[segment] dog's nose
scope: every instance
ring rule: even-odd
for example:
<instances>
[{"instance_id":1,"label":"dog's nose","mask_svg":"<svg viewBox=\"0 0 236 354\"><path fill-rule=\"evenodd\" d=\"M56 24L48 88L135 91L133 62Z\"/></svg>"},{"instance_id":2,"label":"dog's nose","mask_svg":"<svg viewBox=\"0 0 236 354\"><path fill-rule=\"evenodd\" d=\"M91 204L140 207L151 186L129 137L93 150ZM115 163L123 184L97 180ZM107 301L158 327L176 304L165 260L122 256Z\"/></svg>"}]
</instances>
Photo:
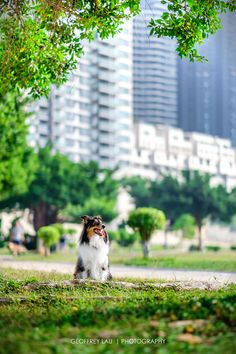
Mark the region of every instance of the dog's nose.
<instances>
[{"instance_id":1,"label":"dog's nose","mask_svg":"<svg viewBox=\"0 0 236 354\"><path fill-rule=\"evenodd\" d=\"M105 229L105 225L103 224L102 223L102 228Z\"/></svg>"}]
</instances>

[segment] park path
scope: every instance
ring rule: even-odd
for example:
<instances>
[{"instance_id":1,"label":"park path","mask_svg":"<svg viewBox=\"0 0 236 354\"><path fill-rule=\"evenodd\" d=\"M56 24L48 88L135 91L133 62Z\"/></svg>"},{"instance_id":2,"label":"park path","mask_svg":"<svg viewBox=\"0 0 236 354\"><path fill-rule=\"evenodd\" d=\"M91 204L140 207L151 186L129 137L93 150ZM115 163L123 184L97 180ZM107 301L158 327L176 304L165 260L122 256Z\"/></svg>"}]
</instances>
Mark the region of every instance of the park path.
<instances>
[{"instance_id":1,"label":"park path","mask_svg":"<svg viewBox=\"0 0 236 354\"><path fill-rule=\"evenodd\" d=\"M141 267L117 265L111 265L111 272L114 277L121 278L127 277L132 278L141 278L162 280L173 281L205 281L211 283L219 283L223 284L230 283L236 283L236 273L230 272L220 272L214 271L194 270L168 269L160 269L145 267ZM57 263L37 261L18 261L2 258L0 260L0 268L10 268L26 270L32 270L41 271L62 273L67 274L73 274L74 268L74 264L70 263Z\"/></svg>"}]
</instances>

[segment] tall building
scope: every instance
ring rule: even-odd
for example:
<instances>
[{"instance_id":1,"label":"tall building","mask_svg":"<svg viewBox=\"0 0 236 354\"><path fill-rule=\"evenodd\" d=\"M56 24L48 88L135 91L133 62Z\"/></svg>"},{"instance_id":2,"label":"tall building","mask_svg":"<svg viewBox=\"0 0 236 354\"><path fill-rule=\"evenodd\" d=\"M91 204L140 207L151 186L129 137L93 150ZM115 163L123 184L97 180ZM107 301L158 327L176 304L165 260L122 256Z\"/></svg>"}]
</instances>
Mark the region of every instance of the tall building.
<instances>
[{"instance_id":1,"label":"tall building","mask_svg":"<svg viewBox=\"0 0 236 354\"><path fill-rule=\"evenodd\" d=\"M204 55L208 58L208 63L191 63L186 60L179 60L179 76L178 80L179 86L179 121L178 126L187 131L196 131L214 135L224 138L230 139L236 147L236 13L227 13L222 18L222 29L209 39L199 50Z\"/></svg>"},{"instance_id":2,"label":"tall building","mask_svg":"<svg viewBox=\"0 0 236 354\"><path fill-rule=\"evenodd\" d=\"M81 59L78 69L70 77L69 81L59 88L53 86L48 100L43 98L32 107L34 114L31 119L29 140L32 146L38 145L43 146L50 140L53 144L55 149L65 154L73 161L82 161L97 160L102 167L128 166L132 144L133 97L132 68L132 22L125 24L125 30L112 39L102 41L98 39L91 43L85 45L85 54Z\"/></svg>"},{"instance_id":3,"label":"tall building","mask_svg":"<svg viewBox=\"0 0 236 354\"><path fill-rule=\"evenodd\" d=\"M134 120L139 121L146 122L155 124L159 123L173 126L177 125L177 106L178 98L177 94L178 90L177 77L177 56L175 50L175 42L167 38L158 38L154 36L149 36L150 29L147 27L150 19L159 17L165 9L166 5L161 4L161 0L143 0L141 3L141 14L135 17L133 23L133 68L134 72L133 76L134 102Z\"/></svg>"}]
</instances>

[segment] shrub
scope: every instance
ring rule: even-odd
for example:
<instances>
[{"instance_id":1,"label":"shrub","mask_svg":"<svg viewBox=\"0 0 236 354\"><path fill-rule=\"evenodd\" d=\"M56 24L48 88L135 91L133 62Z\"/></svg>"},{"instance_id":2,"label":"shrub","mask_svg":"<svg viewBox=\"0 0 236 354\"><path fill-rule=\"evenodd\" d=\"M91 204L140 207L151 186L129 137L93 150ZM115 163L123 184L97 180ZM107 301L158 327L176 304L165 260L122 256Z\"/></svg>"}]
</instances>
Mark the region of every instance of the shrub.
<instances>
[{"instance_id":1,"label":"shrub","mask_svg":"<svg viewBox=\"0 0 236 354\"><path fill-rule=\"evenodd\" d=\"M49 226L53 227L57 229L60 235L61 238L65 233L65 230L62 224L60 223L56 223Z\"/></svg>"},{"instance_id":2,"label":"shrub","mask_svg":"<svg viewBox=\"0 0 236 354\"><path fill-rule=\"evenodd\" d=\"M234 251L236 251L236 245L232 245L231 247L230 245L230 249Z\"/></svg>"},{"instance_id":3,"label":"shrub","mask_svg":"<svg viewBox=\"0 0 236 354\"><path fill-rule=\"evenodd\" d=\"M199 251L199 246L197 245L193 245L193 244L189 246L189 251L192 252Z\"/></svg>"},{"instance_id":4,"label":"shrub","mask_svg":"<svg viewBox=\"0 0 236 354\"><path fill-rule=\"evenodd\" d=\"M207 251L211 251L216 252L220 250L222 248L219 246L206 246Z\"/></svg>"},{"instance_id":5,"label":"shrub","mask_svg":"<svg viewBox=\"0 0 236 354\"><path fill-rule=\"evenodd\" d=\"M124 227L120 227L117 231L110 231L108 232L110 240L113 241L117 242L121 247L128 247L135 243L139 238L139 234L136 232L128 232Z\"/></svg>"},{"instance_id":6,"label":"shrub","mask_svg":"<svg viewBox=\"0 0 236 354\"><path fill-rule=\"evenodd\" d=\"M75 249L76 249L77 245L77 242L73 241L68 241L70 242L67 242L68 247L72 250Z\"/></svg>"},{"instance_id":7,"label":"shrub","mask_svg":"<svg viewBox=\"0 0 236 354\"><path fill-rule=\"evenodd\" d=\"M6 246L6 242L2 239L0 237L0 248L4 248Z\"/></svg>"},{"instance_id":8,"label":"shrub","mask_svg":"<svg viewBox=\"0 0 236 354\"><path fill-rule=\"evenodd\" d=\"M164 229L166 222L165 214L160 210L153 208L137 208L129 213L127 224L135 231L140 234L143 250L144 257L149 256L148 243L154 231L158 229Z\"/></svg>"},{"instance_id":9,"label":"shrub","mask_svg":"<svg viewBox=\"0 0 236 354\"><path fill-rule=\"evenodd\" d=\"M119 230L119 238L118 243L123 247L128 247L134 244L139 238L139 234L136 232L128 232L126 229L122 228L120 229Z\"/></svg>"},{"instance_id":10,"label":"shrub","mask_svg":"<svg viewBox=\"0 0 236 354\"><path fill-rule=\"evenodd\" d=\"M109 240L112 241L116 241L116 243L119 238L119 232L117 231L110 231L108 232L109 238Z\"/></svg>"},{"instance_id":11,"label":"shrub","mask_svg":"<svg viewBox=\"0 0 236 354\"><path fill-rule=\"evenodd\" d=\"M58 242L60 238L60 234L57 228L53 226L44 226L39 229L37 233L37 236L43 240L45 247L45 255L47 255L49 247L54 245Z\"/></svg>"},{"instance_id":12,"label":"shrub","mask_svg":"<svg viewBox=\"0 0 236 354\"><path fill-rule=\"evenodd\" d=\"M65 229L65 234L70 235L75 235L77 232L77 230L75 229L68 228L70 229Z\"/></svg>"}]
</instances>

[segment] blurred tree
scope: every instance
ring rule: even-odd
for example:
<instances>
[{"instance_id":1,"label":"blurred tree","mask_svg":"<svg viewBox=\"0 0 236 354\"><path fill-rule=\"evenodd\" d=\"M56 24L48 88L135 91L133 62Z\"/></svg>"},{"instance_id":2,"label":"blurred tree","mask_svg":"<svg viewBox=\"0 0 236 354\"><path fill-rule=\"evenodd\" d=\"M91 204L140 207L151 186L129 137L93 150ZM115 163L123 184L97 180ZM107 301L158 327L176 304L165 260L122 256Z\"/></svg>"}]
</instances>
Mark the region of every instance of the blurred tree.
<instances>
[{"instance_id":1,"label":"blurred tree","mask_svg":"<svg viewBox=\"0 0 236 354\"><path fill-rule=\"evenodd\" d=\"M117 179L114 179L114 175L117 170L118 169L111 169L99 168L99 170L96 185L96 195L103 198L112 200L116 200L120 183Z\"/></svg>"},{"instance_id":2,"label":"blurred tree","mask_svg":"<svg viewBox=\"0 0 236 354\"><path fill-rule=\"evenodd\" d=\"M232 216L230 224L230 227L233 232L236 232L236 214Z\"/></svg>"},{"instance_id":3,"label":"blurred tree","mask_svg":"<svg viewBox=\"0 0 236 354\"><path fill-rule=\"evenodd\" d=\"M83 46L82 42L84 39L93 40L96 34L103 39L116 34L121 28L124 21L139 13L139 6L140 0L57 0L13 1L1 0L0 8L0 97L13 88L28 89L35 98L49 93L50 85L66 82L69 72L75 69L83 51ZM227 11L236 11L236 0L213 0L209 1L203 0L161 0L167 7L159 19L152 19L149 25L151 35L166 36L178 39L177 53L182 57L187 57L191 60L201 60L205 59L196 51L196 45L200 44L210 35L215 33L220 27L220 14Z\"/></svg>"},{"instance_id":4,"label":"blurred tree","mask_svg":"<svg viewBox=\"0 0 236 354\"><path fill-rule=\"evenodd\" d=\"M107 213L106 216L113 219L116 215L114 208L116 198L118 191L118 182L112 178L112 172L106 170L100 169L96 162L82 163L75 163L69 160L66 156L53 152L49 144L48 146L39 149L37 156L37 168L34 172L34 178L28 187L27 191L18 196L6 199L0 203L0 208L13 207L17 204L21 209L28 208L33 212L33 219L35 230L37 230L42 226L56 223L59 211L64 209L68 204L77 205L81 205L82 208L87 201L87 206L97 214L99 212ZM91 197L95 198L89 202ZM97 203L94 208L93 203Z\"/></svg>"},{"instance_id":5,"label":"blurred tree","mask_svg":"<svg viewBox=\"0 0 236 354\"><path fill-rule=\"evenodd\" d=\"M229 193L223 185L219 185L213 188L213 195L215 203L215 210L213 210L211 214L211 218L216 221L224 222L225 223L230 223L231 218L234 212L234 209L236 213L236 208L233 208L233 206L231 206L230 197L231 193Z\"/></svg>"},{"instance_id":6,"label":"blurred tree","mask_svg":"<svg viewBox=\"0 0 236 354\"><path fill-rule=\"evenodd\" d=\"M77 222L81 222L81 216L84 215L98 215L102 216L103 220L108 223L112 221L113 219L117 217L118 214L115 208L115 205L116 199L108 199L105 197L93 196L88 199L85 199L83 205L72 205L70 204L60 213L68 219L68 221Z\"/></svg>"},{"instance_id":7,"label":"blurred tree","mask_svg":"<svg viewBox=\"0 0 236 354\"><path fill-rule=\"evenodd\" d=\"M132 177L126 177L121 180L121 183L126 189L130 194L134 200L136 207L140 207L149 206L151 201L151 196L150 187L151 181L147 179L144 179L138 176L134 176Z\"/></svg>"},{"instance_id":8,"label":"blurred tree","mask_svg":"<svg viewBox=\"0 0 236 354\"><path fill-rule=\"evenodd\" d=\"M171 176L164 176L164 178L158 181L152 181L150 188L150 194L151 196L149 204L151 206L158 209L163 210L171 224L182 214L182 210L186 204L186 195L182 194L182 190L181 183L175 178Z\"/></svg>"},{"instance_id":9,"label":"blurred tree","mask_svg":"<svg viewBox=\"0 0 236 354\"><path fill-rule=\"evenodd\" d=\"M25 192L34 177L34 171L36 167L36 161L35 156L32 151L27 145L27 126L25 122L29 114L25 111L25 106L28 100L16 92L11 92L4 96L4 98L0 99L0 180L0 202L6 198L16 195L19 195Z\"/></svg>"},{"instance_id":10,"label":"blurred tree","mask_svg":"<svg viewBox=\"0 0 236 354\"><path fill-rule=\"evenodd\" d=\"M122 181L122 183L127 190L134 199L136 207L151 207L159 209L164 211L171 223L173 223L181 214L181 209L185 204L185 197L181 193L181 185L179 181L175 178L171 176L165 176L160 180L151 181L137 176L133 177L125 178Z\"/></svg>"},{"instance_id":11,"label":"blurred tree","mask_svg":"<svg viewBox=\"0 0 236 354\"><path fill-rule=\"evenodd\" d=\"M214 190L210 185L210 175L206 174L203 175L196 171L184 171L183 176L184 180L181 184L181 194L185 196L186 200L186 204L182 208L182 212L191 214L194 218L198 231L198 246L199 250L203 249L202 233L202 229L203 223L206 218L211 216L217 210L218 206L217 200L215 195Z\"/></svg>"},{"instance_id":12,"label":"blurred tree","mask_svg":"<svg viewBox=\"0 0 236 354\"><path fill-rule=\"evenodd\" d=\"M201 251L203 247L202 242L202 228L204 220L209 217L229 222L232 215L236 214L236 189L229 193L226 191L225 186L211 187L210 182L211 177L207 174L203 175L195 171L183 171L182 179L178 180L171 176L165 176L159 181L155 181L145 184L145 181L138 177L135 185L145 186L145 195L149 197L142 199L144 187L138 188L130 188L129 191L136 201L142 201L142 206L153 207L163 210L172 226L180 216L185 213L190 214L194 217L198 231L199 239L198 246ZM128 179L124 183L131 183Z\"/></svg>"},{"instance_id":13,"label":"blurred tree","mask_svg":"<svg viewBox=\"0 0 236 354\"><path fill-rule=\"evenodd\" d=\"M152 208L137 208L129 213L127 224L135 231L139 232L143 249L143 253L144 257L149 257L149 252L148 243L154 231L160 229L164 229L166 221L165 214L160 210Z\"/></svg>"},{"instance_id":14,"label":"blurred tree","mask_svg":"<svg viewBox=\"0 0 236 354\"><path fill-rule=\"evenodd\" d=\"M70 197L73 198L73 192L70 187L75 184L74 178L83 183L80 179L80 176L76 176L74 171L75 167L73 163L68 160L68 158L58 153L53 154L50 146L47 146L38 150L38 158L39 162L35 177L28 190L19 201L22 207L28 207L33 211L35 231L37 230L42 226L51 224L56 222L58 210L62 208L70 201ZM77 193L80 197L84 194L79 190L79 183L76 183Z\"/></svg>"},{"instance_id":15,"label":"blurred tree","mask_svg":"<svg viewBox=\"0 0 236 354\"><path fill-rule=\"evenodd\" d=\"M182 237L191 239L194 237L195 233L195 220L192 215L188 214L182 214L174 223L172 226L172 230L181 230L182 232Z\"/></svg>"},{"instance_id":16,"label":"blurred tree","mask_svg":"<svg viewBox=\"0 0 236 354\"><path fill-rule=\"evenodd\" d=\"M232 218L235 214L236 216L236 187L232 189L228 196L227 202L226 206L227 204L227 212L231 222L232 220Z\"/></svg>"},{"instance_id":17,"label":"blurred tree","mask_svg":"<svg viewBox=\"0 0 236 354\"><path fill-rule=\"evenodd\" d=\"M118 183L115 181L110 183L114 188L109 190L108 185L108 174L105 170L105 178L103 172L95 162L85 163L73 163L66 157L58 153L53 154L50 148L39 149L39 154L40 166L36 174L36 178L31 185L26 196L29 205L33 207L35 217L35 226L36 230L41 226L56 222L59 210L63 210L68 204L76 205L80 205L84 208L86 202L88 208L96 214L102 211L107 212L106 216L114 218L116 215L114 211L114 199L118 190ZM102 196L106 195L109 201L105 202ZM113 180L111 174L109 179ZM93 202L97 204L93 207ZM92 196L95 200L91 200Z\"/></svg>"}]
</instances>

